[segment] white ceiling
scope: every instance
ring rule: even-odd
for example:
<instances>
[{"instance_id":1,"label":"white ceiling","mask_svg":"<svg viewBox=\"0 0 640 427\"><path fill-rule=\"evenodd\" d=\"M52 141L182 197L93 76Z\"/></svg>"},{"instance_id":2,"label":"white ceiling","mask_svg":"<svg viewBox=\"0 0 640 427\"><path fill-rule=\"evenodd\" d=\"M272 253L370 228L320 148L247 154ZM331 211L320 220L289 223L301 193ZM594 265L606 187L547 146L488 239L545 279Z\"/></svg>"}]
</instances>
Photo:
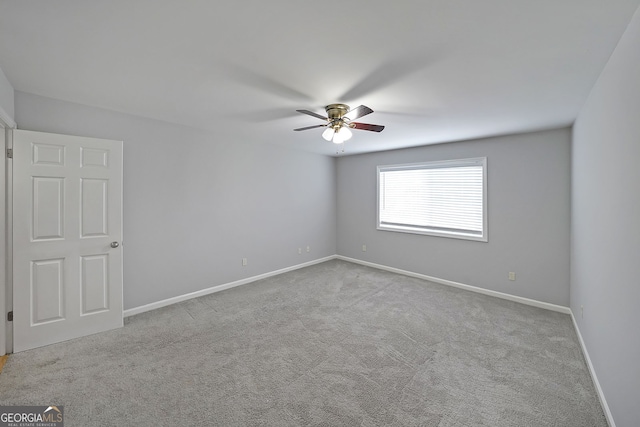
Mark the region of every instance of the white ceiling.
<instances>
[{"instance_id":1,"label":"white ceiling","mask_svg":"<svg viewBox=\"0 0 640 427\"><path fill-rule=\"evenodd\" d=\"M288 146L334 156L335 146L321 138L322 128L293 133L294 128L323 123L315 118L294 112L304 108L323 114L326 103L345 102L354 107L363 103L376 111L358 121L386 125L382 134L357 130L345 148L349 154L566 126L572 123L637 7L640 0L399 0L395 2L379 0L306 1L278 0L215 1L211 0L48 0L0 1L0 66L16 90L214 131L219 142L243 140Z\"/></svg>"}]
</instances>

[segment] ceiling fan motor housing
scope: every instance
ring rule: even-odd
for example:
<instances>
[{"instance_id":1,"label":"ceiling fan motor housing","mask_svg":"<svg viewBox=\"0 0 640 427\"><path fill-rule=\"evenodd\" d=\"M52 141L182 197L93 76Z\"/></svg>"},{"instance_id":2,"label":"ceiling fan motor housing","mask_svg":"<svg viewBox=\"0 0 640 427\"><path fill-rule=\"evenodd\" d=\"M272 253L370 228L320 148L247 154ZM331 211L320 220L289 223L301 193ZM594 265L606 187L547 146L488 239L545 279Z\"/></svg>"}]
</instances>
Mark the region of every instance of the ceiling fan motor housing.
<instances>
[{"instance_id":1,"label":"ceiling fan motor housing","mask_svg":"<svg viewBox=\"0 0 640 427\"><path fill-rule=\"evenodd\" d=\"M329 119L332 121L340 119L346 114L350 111L350 107L345 104L330 104L325 107L325 109Z\"/></svg>"}]
</instances>

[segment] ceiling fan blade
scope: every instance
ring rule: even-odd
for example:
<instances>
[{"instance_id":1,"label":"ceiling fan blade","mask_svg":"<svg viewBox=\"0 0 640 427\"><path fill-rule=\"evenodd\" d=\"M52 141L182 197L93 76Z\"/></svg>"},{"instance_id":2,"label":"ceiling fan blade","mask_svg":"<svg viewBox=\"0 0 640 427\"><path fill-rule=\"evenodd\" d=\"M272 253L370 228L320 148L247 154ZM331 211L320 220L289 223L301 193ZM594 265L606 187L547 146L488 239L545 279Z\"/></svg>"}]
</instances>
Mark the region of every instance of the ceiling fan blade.
<instances>
[{"instance_id":1,"label":"ceiling fan blade","mask_svg":"<svg viewBox=\"0 0 640 427\"><path fill-rule=\"evenodd\" d=\"M373 110L366 106L362 105L360 105L360 106L353 109L348 112L344 117L350 120L354 120L374 112L373 111Z\"/></svg>"},{"instance_id":2,"label":"ceiling fan blade","mask_svg":"<svg viewBox=\"0 0 640 427\"><path fill-rule=\"evenodd\" d=\"M312 116L323 120L328 120L328 118L320 115L311 111L307 110L295 110L298 112Z\"/></svg>"},{"instance_id":3,"label":"ceiling fan blade","mask_svg":"<svg viewBox=\"0 0 640 427\"><path fill-rule=\"evenodd\" d=\"M294 131L300 131L312 129L316 128L325 127L328 125L326 124L320 124L322 125L317 125L300 128L294 129Z\"/></svg>"},{"instance_id":4,"label":"ceiling fan blade","mask_svg":"<svg viewBox=\"0 0 640 427\"><path fill-rule=\"evenodd\" d=\"M380 132L385 128L385 126L379 125L370 124L354 122L352 122L348 125L353 128L361 130L365 130L369 131Z\"/></svg>"},{"instance_id":5,"label":"ceiling fan blade","mask_svg":"<svg viewBox=\"0 0 640 427\"><path fill-rule=\"evenodd\" d=\"M240 84L255 88L261 91L273 94L282 98L298 102L314 102L313 97L299 91L279 81L268 76L262 75L247 68L231 64L225 64L222 69L225 77Z\"/></svg>"},{"instance_id":6,"label":"ceiling fan blade","mask_svg":"<svg viewBox=\"0 0 640 427\"><path fill-rule=\"evenodd\" d=\"M280 120L294 117L298 117L296 113L289 108L275 108L273 109L268 109L242 112L242 114L238 114L234 115L245 121L257 123Z\"/></svg>"},{"instance_id":7,"label":"ceiling fan blade","mask_svg":"<svg viewBox=\"0 0 640 427\"><path fill-rule=\"evenodd\" d=\"M363 97L369 94L380 90L398 82L412 74L422 70L434 62L434 54L427 56L415 56L391 58L390 60L382 64L365 76L340 97L339 99L346 102Z\"/></svg>"}]
</instances>

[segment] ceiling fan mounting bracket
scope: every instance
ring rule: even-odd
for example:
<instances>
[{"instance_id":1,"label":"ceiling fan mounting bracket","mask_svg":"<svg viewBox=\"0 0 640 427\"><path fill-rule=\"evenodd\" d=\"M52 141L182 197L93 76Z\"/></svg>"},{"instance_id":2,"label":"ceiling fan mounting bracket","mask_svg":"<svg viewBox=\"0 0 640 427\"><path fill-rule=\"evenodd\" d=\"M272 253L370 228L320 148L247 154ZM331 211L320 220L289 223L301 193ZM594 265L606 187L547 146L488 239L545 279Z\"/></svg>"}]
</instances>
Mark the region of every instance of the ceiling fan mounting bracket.
<instances>
[{"instance_id":1,"label":"ceiling fan mounting bracket","mask_svg":"<svg viewBox=\"0 0 640 427\"><path fill-rule=\"evenodd\" d=\"M335 103L337 104L330 104L325 107L326 112L330 121L333 121L341 118L350 111L350 107L345 104Z\"/></svg>"}]
</instances>

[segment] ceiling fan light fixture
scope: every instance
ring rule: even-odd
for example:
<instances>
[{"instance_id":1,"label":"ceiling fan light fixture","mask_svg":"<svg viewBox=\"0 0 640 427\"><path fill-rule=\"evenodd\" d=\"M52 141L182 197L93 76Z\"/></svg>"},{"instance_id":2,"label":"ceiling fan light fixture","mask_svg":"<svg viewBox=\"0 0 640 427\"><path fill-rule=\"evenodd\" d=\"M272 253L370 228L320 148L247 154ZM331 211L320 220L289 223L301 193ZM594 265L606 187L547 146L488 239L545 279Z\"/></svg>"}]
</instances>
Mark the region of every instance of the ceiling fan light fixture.
<instances>
[{"instance_id":1,"label":"ceiling fan light fixture","mask_svg":"<svg viewBox=\"0 0 640 427\"><path fill-rule=\"evenodd\" d=\"M335 133L333 136L332 142L336 144L341 144L345 141L351 138L352 134L350 130L342 125L336 125L335 130L336 128Z\"/></svg>"},{"instance_id":2,"label":"ceiling fan light fixture","mask_svg":"<svg viewBox=\"0 0 640 427\"><path fill-rule=\"evenodd\" d=\"M332 127L328 127L322 134L322 137L326 140L331 142L334 137L335 131Z\"/></svg>"},{"instance_id":3,"label":"ceiling fan light fixture","mask_svg":"<svg viewBox=\"0 0 640 427\"><path fill-rule=\"evenodd\" d=\"M342 134L343 141L347 141L348 140L352 137L352 133L348 127L344 126L343 126L340 131L341 136Z\"/></svg>"}]
</instances>

